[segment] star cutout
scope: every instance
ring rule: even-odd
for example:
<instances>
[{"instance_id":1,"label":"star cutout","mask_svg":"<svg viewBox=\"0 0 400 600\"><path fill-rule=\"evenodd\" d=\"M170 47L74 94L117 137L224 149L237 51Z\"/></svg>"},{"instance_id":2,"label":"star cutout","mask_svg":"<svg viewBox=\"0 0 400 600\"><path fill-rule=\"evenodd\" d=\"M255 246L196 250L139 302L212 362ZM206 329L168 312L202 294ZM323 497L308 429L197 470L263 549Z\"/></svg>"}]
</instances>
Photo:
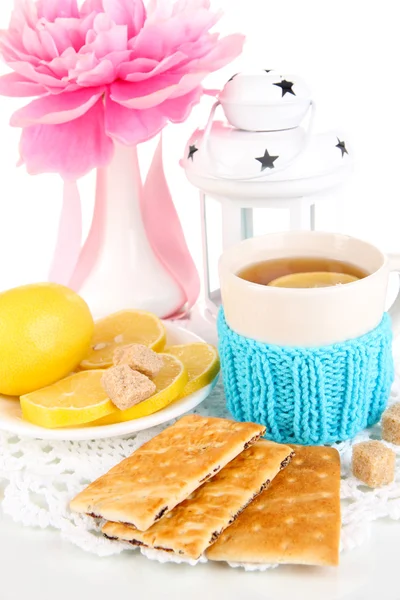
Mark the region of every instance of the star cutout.
<instances>
[{"instance_id":1,"label":"star cutout","mask_svg":"<svg viewBox=\"0 0 400 600\"><path fill-rule=\"evenodd\" d=\"M234 74L228 81L229 82L233 80L238 74L238 73Z\"/></svg>"},{"instance_id":2,"label":"star cutout","mask_svg":"<svg viewBox=\"0 0 400 600\"><path fill-rule=\"evenodd\" d=\"M268 168L273 169L271 168L275 168L273 163L280 157L278 156L270 156L267 149L266 148L264 155L264 156L256 158L256 160L260 162L262 166L260 171L263 171Z\"/></svg>"},{"instance_id":3,"label":"star cutout","mask_svg":"<svg viewBox=\"0 0 400 600\"><path fill-rule=\"evenodd\" d=\"M340 141L339 137L338 139L337 137L338 142L339 143L335 146L340 149L342 153L342 158L343 158L345 153L348 154L348 152L346 148L345 143L344 141Z\"/></svg>"},{"instance_id":4,"label":"star cutout","mask_svg":"<svg viewBox=\"0 0 400 600\"><path fill-rule=\"evenodd\" d=\"M189 148L188 159L194 160L193 157L194 155L198 150L195 145L190 145Z\"/></svg>"},{"instance_id":5,"label":"star cutout","mask_svg":"<svg viewBox=\"0 0 400 600\"><path fill-rule=\"evenodd\" d=\"M273 85L280 87L282 90L282 97L284 97L286 93L287 93L291 94L295 96L296 95L294 91L292 90L292 86L295 84L292 82L290 82L285 79L278 83L274 83Z\"/></svg>"}]
</instances>

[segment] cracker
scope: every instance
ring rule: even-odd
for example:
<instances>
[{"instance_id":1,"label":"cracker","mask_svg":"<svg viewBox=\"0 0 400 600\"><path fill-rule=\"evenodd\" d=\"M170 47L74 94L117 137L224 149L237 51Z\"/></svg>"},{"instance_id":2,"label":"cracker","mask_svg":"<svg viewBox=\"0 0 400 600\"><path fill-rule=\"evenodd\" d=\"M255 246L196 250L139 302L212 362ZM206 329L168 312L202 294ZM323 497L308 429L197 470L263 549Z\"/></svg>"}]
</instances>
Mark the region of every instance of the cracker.
<instances>
[{"instance_id":1,"label":"cracker","mask_svg":"<svg viewBox=\"0 0 400 600\"><path fill-rule=\"evenodd\" d=\"M103 532L107 537L121 539L138 545L176 553L192 559L198 559L207 547L215 542L224 529L231 524L249 503L268 486L277 473L287 465L293 453L291 447L262 440L256 443L233 460L211 479L200 487L189 497L146 531L142 532L125 524L107 522L103 528Z\"/></svg>"},{"instance_id":2,"label":"cracker","mask_svg":"<svg viewBox=\"0 0 400 600\"><path fill-rule=\"evenodd\" d=\"M209 479L237 455L256 441L266 431L263 426L252 423L240 423L228 420L194 415L187 415L145 444L130 456L90 485L71 501L70 506L74 511L104 518L109 521L128 523L143 531L147 529L169 511L189 496L196 488Z\"/></svg>"},{"instance_id":3,"label":"cracker","mask_svg":"<svg viewBox=\"0 0 400 600\"><path fill-rule=\"evenodd\" d=\"M293 446L295 456L287 468L274 479L269 488L245 509L238 518L207 551L206 555L210 560L234 562L281 564L338 565L341 520L340 515L340 457L335 449L323 447L309 447Z\"/></svg>"}]
</instances>

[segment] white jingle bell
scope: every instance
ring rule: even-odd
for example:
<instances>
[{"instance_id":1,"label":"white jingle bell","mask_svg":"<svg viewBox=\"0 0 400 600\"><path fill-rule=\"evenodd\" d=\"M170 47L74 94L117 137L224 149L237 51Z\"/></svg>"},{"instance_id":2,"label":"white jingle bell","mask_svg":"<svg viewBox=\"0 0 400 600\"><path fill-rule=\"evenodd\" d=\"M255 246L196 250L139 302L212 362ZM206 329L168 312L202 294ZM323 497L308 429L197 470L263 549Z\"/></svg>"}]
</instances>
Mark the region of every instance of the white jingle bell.
<instances>
[{"instance_id":1,"label":"white jingle bell","mask_svg":"<svg viewBox=\"0 0 400 600\"><path fill-rule=\"evenodd\" d=\"M333 131L309 135L307 130L301 127L278 131L260 132L256 133L237 129L215 121L206 136L204 129L196 131L188 142L184 156L181 163L190 182L197 187L212 195L234 198L283 198L298 197L319 192L341 182L348 175L352 168L352 162L348 144L341 132Z\"/></svg>"},{"instance_id":2,"label":"white jingle bell","mask_svg":"<svg viewBox=\"0 0 400 600\"><path fill-rule=\"evenodd\" d=\"M251 131L273 131L291 128L299 126L310 108L311 102L311 94L309 88L299 77L290 75L280 75L275 71L261 70L254 72L244 72L234 75L225 85L218 98L228 121L236 128Z\"/></svg>"}]
</instances>

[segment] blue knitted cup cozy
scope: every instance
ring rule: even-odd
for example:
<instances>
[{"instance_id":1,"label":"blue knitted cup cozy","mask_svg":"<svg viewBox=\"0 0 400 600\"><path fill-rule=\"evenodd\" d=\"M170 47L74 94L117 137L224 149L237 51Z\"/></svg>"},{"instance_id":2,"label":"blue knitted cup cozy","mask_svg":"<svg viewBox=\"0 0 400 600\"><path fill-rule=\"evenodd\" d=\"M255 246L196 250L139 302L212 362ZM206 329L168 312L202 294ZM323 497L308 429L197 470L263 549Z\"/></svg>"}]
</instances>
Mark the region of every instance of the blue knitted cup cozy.
<instances>
[{"instance_id":1,"label":"blue knitted cup cozy","mask_svg":"<svg viewBox=\"0 0 400 600\"><path fill-rule=\"evenodd\" d=\"M267 426L266 437L277 442L294 443L305 445L328 444L352 438L361 430L378 422L387 403L394 376L392 349L392 337L390 317L386 313L380 324L372 331L358 338L331 345L313 348L276 346L263 343L238 335L227 325L222 308L218 320L219 348L225 392L229 410L237 421L252 421Z\"/></svg>"}]
</instances>

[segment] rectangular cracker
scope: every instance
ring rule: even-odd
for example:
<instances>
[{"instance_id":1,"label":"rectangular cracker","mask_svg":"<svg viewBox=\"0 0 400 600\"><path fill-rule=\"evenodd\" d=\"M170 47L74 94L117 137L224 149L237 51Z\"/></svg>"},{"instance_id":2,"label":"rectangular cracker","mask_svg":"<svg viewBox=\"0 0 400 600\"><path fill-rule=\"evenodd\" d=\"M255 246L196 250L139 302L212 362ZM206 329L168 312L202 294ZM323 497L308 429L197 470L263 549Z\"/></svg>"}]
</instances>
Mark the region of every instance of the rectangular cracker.
<instances>
[{"instance_id":1,"label":"rectangular cracker","mask_svg":"<svg viewBox=\"0 0 400 600\"><path fill-rule=\"evenodd\" d=\"M208 549L206 555L209 560L235 562L280 564L337 565L339 558L339 545L341 524L340 509L340 457L335 449L323 447L310 447L292 446L295 452L295 456L287 468L276 476L270 487L245 509L232 526L223 533L214 545Z\"/></svg>"},{"instance_id":2,"label":"rectangular cracker","mask_svg":"<svg viewBox=\"0 0 400 600\"><path fill-rule=\"evenodd\" d=\"M196 488L209 479L237 455L256 441L266 431L263 426L252 423L240 423L224 419L189 415L184 417L152 439L104 475L91 484L70 502L71 510L81 513L85 513L111 521L127 523L143 531L147 529L178 504L187 498Z\"/></svg>"},{"instance_id":3,"label":"rectangular cracker","mask_svg":"<svg viewBox=\"0 0 400 600\"><path fill-rule=\"evenodd\" d=\"M102 531L107 537L125 540L134 544L176 553L189 558L198 559L207 547L214 543L225 528L230 525L247 505L268 486L277 473L288 464L293 453L292 449L288 446L262 440L257 442L233 460L211 479L196 490L184 501L146 531L142 532L125 524L107 522Z\"/></svg>"}]
</instances>

